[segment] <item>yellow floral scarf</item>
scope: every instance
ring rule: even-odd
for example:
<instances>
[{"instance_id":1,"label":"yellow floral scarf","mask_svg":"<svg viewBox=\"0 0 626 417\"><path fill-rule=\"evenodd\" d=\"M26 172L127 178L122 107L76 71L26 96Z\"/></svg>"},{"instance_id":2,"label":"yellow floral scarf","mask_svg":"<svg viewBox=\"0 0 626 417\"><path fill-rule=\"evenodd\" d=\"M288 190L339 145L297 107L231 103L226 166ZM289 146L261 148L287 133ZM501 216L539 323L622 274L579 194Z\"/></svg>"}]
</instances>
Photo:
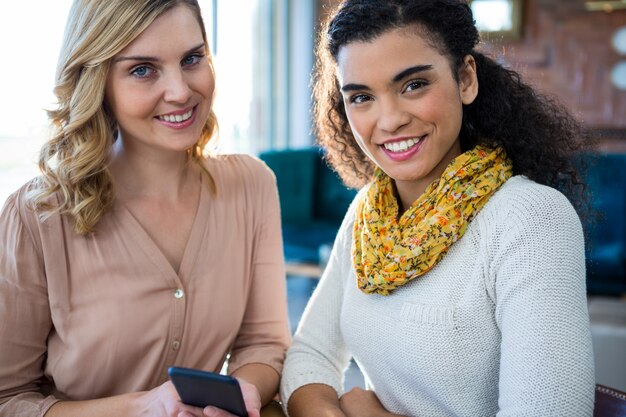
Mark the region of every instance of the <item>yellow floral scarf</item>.
<instances>
[{"instance_id":1,"label":"yellow floral scarf","mask_svg":"<svg viewBox=\"0 0 626 417\"><path fill-rule=\"evenodd\" d=\"M394 194L393 180L378 168L375 173L373 182L363 199L358 203L356 220L354 228L352 253L359 287L364 293L376 293L384 295L432 269L442 258L452 244L462 237L468 225L492 195L512 174L512 165L502 148L491 149L479 146L458 156L450 163L439 179L433 182L398 220L398 204Z\"/></svg>"}]
</instances>

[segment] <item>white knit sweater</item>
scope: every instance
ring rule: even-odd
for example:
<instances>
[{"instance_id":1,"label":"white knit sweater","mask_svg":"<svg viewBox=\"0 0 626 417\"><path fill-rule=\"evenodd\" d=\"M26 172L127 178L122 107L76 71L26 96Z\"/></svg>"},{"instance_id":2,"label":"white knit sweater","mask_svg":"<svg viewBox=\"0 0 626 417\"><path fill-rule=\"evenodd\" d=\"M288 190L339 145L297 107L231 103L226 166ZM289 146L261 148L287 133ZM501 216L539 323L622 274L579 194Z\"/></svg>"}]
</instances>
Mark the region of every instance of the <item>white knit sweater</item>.
<instances>
[{"instance_id":1,"label":"white knit sweater","mask_svg":"<svg viewBox=\"0 0 626 417\"><path fill-rule=\"evenodd\" d=\"M365 375L367 388L373 390L388 411L402 415L424 417L447 416L491 416L566 417L591 416L594 402L594 366L586 300L584 246L581 223L569 201L557 191L519 176L510 179L495 193L468 227L466 233L431 271L386 296L365 294L358 290L351 258L352 230L355 216L354 203L348 212L339 233L327 267L305 311L286 359L280 392L285 405L296 388L311 383L331 385L341 396L344 371L352 355Z\"/></svg>"}]
</instances>

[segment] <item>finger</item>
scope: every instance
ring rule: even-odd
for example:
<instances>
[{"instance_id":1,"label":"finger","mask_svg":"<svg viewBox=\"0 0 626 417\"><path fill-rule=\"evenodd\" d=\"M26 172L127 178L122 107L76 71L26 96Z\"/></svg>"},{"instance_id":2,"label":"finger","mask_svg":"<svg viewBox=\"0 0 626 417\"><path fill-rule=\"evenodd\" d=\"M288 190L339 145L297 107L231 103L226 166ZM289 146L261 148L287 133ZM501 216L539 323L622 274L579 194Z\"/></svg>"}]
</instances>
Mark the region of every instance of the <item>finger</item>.
<instances>
[{"instance_id":1,"label":"finger","mask_svg":"<svg viewBox=\"0 0 626 417\"><path fill-rule=\"evenodd\" d=\"M202 412L192 412L185 410L182 411L181 410L177 416L178 417L203 417Z\"/></svg>"},{"instance_id":2,"label":"finger","mask_svg":"<svg viewBox=\"0 0 626 417\"><path fill-rule=\"evenodd\" d=\"M206 417L237 417L232 414L227 412L227 411L212 406L208 406L203 409L203 415Z\"/></svg>"},{"instance_id":3,"label":"finger","mask_svg":"<svg viewBox=\"0 0 626 417\"><path fill-rule=\"evenodd\" d=\"M179 412L176 417L203 417L203 410L200 408L186 405L182 404Z\"/></svg>"}]
</instances>

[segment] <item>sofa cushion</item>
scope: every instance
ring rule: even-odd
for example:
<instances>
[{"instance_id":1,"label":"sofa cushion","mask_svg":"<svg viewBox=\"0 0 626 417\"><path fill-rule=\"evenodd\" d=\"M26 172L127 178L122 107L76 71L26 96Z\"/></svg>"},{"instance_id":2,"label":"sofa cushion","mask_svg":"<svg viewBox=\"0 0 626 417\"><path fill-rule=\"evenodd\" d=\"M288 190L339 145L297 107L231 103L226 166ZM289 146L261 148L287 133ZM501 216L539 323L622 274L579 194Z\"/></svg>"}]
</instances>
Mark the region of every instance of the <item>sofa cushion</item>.
<instances>
[{"instance_id":1,"label":"sofa cushion","mask_svg":"<svg viewBox=\"0 0 626 417\"><path fill-rule=\"evenodd\" d=\"M320 221L304 225L293 225L287 224L283 226L283 233L284 251L286 260L290 262L320 264L320 249L322 245L331 245L334 241L337 231L337 224Z\"/></svg>"},{"instance_id":2,"label":"sofa cushion","mask_svg":"<svg viewBox=\"0 0 626 417\"><path fill-rule=\"evenodd\" d=\"M590 294L618 295L626 292L626 154L587 153L580 156L581 160L576 162L584 167L583 172L583 178L588 188L591 212L582 220L586 238L587 274L587 289Z\"/></svg>"},{"instance_id":3,"label":"sofa cushion","mask_svg":"<svg viewBox=\"0 0 626 417\"><path fill-rule=\"evenodd\" d=\"M325 160L320 157L319 162L319 172L315 186L314 218L318 220L323 220L334 224L338 227L341 223L349 206L356 194L356 190L347 187L342 181L336 172L329 167Z\"/></svg>"},{"instance_id":4,"label":"sofa cushion","mask_svg":"<svg viewBox=\"0 0 626 417\"><path fill-rule=\"evenodd\" d=\"M286 150L274 150L261 153L258 157L265 162L276 175L281 211L281 217L283 224L306 224L311 222L313 218L314 202L314 186L317 173L318 157L317 152L310 149L290 149Z\"/></svg>"}]
</instances>

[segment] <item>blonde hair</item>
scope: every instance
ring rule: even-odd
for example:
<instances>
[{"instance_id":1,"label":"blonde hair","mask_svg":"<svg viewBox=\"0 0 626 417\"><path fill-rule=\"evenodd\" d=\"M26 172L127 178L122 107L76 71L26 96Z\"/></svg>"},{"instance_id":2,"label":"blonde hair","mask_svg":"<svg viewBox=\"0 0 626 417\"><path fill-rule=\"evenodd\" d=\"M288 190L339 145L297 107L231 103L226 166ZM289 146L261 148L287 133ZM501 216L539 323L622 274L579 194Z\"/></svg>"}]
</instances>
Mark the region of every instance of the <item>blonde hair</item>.
<instances>
[{"instance_id":1,"label":"blonde hair","mask_svg":"<svg viewBox=\"0 0 626 417\"><path fill-rule=\"evenodd\" d=\"M209 57L207 37L198 2L193 0L74 0L66 25L66 29L58 63L54 92L58 101L57 108L48 112L52 129L51 137L42 147L39 157L39 167L43 175L30 197L35 206L46 218L55 213L66 214L74 220L75 232L83 234L92 232L103 215L112 207L115 197L114 183L107 167L109 153L116 136L117 124L104 99L106 82L112 58L132 42L160 15L180 4L186 5L194 12L200 26ZM212 109L198 141L189 152L190 158L199 164L208 176L213 190L215 186L203 162L205 148L217 131L217 121ZM50 197L58 191L59 203L52 205Z\"/></svg>"}]
</instances>

